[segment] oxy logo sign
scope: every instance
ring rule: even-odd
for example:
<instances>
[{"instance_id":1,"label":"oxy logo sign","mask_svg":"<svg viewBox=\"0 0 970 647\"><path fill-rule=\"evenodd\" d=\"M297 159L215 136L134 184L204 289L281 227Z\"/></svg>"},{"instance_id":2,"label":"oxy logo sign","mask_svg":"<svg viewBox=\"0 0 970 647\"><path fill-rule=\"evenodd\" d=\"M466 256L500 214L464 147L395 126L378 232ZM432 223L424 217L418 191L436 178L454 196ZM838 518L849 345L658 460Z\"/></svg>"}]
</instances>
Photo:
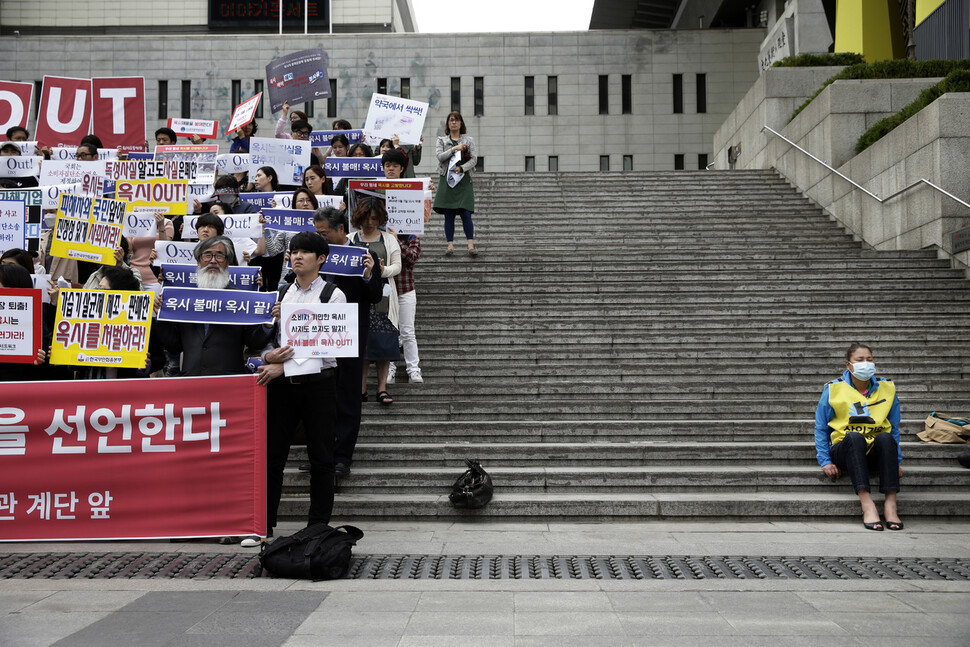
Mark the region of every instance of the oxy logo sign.
<instances>
[{"instance_id":1,"label":"oxy logo sign","mask_svg":"<svg viewBox=\"0 0 970 647\"><path fill-rule=\"evenodd\" d=\"M189 264L198 265L193 253L196 243L188 242L164 241L155 241L156 258L152 264L159 267L164 264Z\"/></svg>"},{"instance_id":2,"label":"oxy logo sign","mask_svg":"<svg viewBox=\"0 0 970 647\"><path fill-rule=\"evenodd\" d=\"M140 237L153 237L157 236L157 222L154 216L151 212L140 212L134 211L126 213L124 222L123 235L129 238Z\"/></svg>"}]
</instances>

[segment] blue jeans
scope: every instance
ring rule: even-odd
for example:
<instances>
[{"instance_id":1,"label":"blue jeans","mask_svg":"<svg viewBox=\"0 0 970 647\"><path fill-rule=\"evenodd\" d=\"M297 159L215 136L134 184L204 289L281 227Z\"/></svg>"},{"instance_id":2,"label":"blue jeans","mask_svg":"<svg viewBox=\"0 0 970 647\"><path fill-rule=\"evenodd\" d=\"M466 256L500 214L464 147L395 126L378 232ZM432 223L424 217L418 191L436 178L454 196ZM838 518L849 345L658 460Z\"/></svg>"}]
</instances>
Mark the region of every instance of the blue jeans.
<instances>
[{"instance_id":1,"label":"blue jeans","mask_svg":"<svg viewBox=\"0 0 970 647\"><path fill-rule=\"evenodd\" d=\"M446 239L449 243L453 242L455 229L455 216L461 216L463 230L465 235L468 240L474 240L474 228L471 212L463 209L443 209L444 219L444 227Z\"/></svg>"}]
</instances>

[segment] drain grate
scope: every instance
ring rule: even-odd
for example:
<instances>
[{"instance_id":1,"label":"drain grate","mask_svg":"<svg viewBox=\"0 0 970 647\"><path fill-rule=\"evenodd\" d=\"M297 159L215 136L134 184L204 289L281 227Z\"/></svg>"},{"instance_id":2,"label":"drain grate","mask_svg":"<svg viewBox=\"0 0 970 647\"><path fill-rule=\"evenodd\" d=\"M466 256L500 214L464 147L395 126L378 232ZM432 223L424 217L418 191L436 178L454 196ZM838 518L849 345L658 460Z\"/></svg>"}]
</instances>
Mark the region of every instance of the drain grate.
<instances>
[{"instance_id":1,"label":"drain grate","mask_svg":"<svg viewBox=\"0 0 970 647\"><path fill-rule=\"evenodd\" d=\"M632 556L361 555L353 559L347 579L500 579L546 579L663 580L744 579L856 580L869 579L970 581L970 559L788 557ZM257 556L236 554L136 553L29 553L0 555L0 579L190 578L195 579L247 578L260 577L261 571Z\"/></svg>"}]
</instances>

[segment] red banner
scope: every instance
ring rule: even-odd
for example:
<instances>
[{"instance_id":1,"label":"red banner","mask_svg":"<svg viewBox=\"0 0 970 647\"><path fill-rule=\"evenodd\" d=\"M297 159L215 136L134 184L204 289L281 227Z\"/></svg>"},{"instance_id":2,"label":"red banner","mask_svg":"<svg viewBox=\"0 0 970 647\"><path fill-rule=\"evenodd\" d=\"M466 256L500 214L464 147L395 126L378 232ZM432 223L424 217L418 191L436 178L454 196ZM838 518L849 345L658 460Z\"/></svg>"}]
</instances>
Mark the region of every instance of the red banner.
<instances>
[{"instance_id":1,"label":"red banner","mask_svg":"<svg viewBox=\"0 0 970 647\"><path fill-rule=\"evenodd\" d=\"M120 152L145 151L146 129L146 115L144 81L144 77L108 77L106 78L93 78L93 133L101 139L105 148L117 148Z\"/></svg>"},{"instance_id":2,"label":"red banner","mask_svg":"<svg viewBox=\"0 0 970 647\"><path fill-rule=\"evenodd\" d=\"M266 425L265 388L257 386L254 375L219 377L0 383L0 541L15 541L266 535Z\"/></svg>"},{"instance_id":3,"label":"red banner","mask_svg":"<svg viewBox=\"0 0 970 647\"><path fill-rule=\"evenodd\" d=\"M0 141L6 141L6 130L14 126L20 126L26 129L33 91L33 84L20 82L0 81Z\"/></svg>"},{"instance_id":4,"label":"red banner","mask_svg":"<svg viewBox=\"0 0 970 647\"><path fill-rule=\"evenodd\" d=\"M77 146L82 138L89 133L91 117L91 80L64 77L44 76L35 138L43 146Z\"/></svg>"}]
</instances>

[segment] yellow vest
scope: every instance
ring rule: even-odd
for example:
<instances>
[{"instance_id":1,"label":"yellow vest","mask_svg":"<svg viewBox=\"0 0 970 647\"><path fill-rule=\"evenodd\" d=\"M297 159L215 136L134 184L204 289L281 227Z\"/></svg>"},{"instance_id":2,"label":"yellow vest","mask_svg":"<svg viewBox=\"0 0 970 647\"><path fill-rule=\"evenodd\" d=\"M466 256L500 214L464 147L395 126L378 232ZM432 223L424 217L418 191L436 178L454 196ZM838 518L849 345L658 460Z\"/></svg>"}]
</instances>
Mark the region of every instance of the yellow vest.
<instances>
[{"instance_id":1,"label":"yellow vest","mask_svg":"<svg viewBox=\"0 0 970 647\"><path fill-rule=\"evenodd\" d=\"M894 382L881 378L877 378L876 387L866 398L849 383L839 380L829 383L829 403L835 415L827 422L831 429L830 440L832 445L841 441L848 432L860 432L866 439L868 451L872 446L876 433L891 433L892 427L888 419L896 395Z\"/></svg>"}]
</instances>

